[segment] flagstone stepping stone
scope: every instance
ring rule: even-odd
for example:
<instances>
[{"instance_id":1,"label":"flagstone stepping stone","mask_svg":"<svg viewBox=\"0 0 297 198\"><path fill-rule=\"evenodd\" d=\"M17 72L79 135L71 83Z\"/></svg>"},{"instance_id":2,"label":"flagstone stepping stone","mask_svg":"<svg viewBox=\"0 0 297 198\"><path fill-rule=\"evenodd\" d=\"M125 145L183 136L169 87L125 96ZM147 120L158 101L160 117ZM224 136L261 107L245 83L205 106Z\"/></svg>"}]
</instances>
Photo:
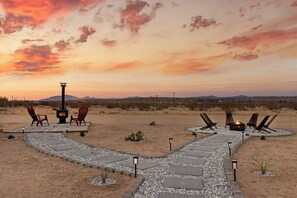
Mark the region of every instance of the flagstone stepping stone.
<instances>
[{"instance_id":1,"label":"flagstone stepping stone","mask_svg":"<svg viewBox=\"0 0 297 198\"><path fill-rule=\"evenodd\" d=\"M198 145L207 146L220 147L220 146L224 144L223 143L211 142L212 141L208 142L203 142Z\"/></svg>"},{"instance_id":2,"label":"flagstone stepping stone","mask_svg":"<svg viewBox=\"0 0 297 198\"><path fill-rule=\"evenodd\" d=\"M200 157L206 157L206 158L210 156L212 153L210 152L193 150L191 150L184 153L185 156Z\"/></svg>"},{"instance_id":3,"label":"flagstone stepping stone","mask_svg":"<svg viewBox=\"0 0 297 198\"><path fill-rule=\"evenodd\" d=\"M109 154L111 155L100 156L102 157L96 157L94 160L104 164L107 164L116 162L128 159L125 157L113 155Z\"/></svg>"},{"instance_id":4,"label":"flagstone stepping stone","mask_svg":"<svg viewBox=\"0 0 297 198\"><path fill-rule=\"evenodd\" d=\"M143 170L151 168L159 165L160 164L148 161L142 160L141 159L138 161L137 168ZM133 163L133 160L132 159L129 161L121 163L121 165L132 168L136 167L135 166Z\"/></svg>"},{"instance_id":5,"label":"flagstone stepping stone","mask_svg":"<svg viewBox=\"0 0 297 198\"><path fill-rule=\"evenodd\" d=\"M79 146L72 144L65 144L63 145L51 145L50 147L55 150L58 151L65 151L75 149L79 148L77 147Z\"/></svg>"},{"instance_id":6,"label":"flagstone stepping stone","mask_svg":"<svg viewBox=\"0 0 297 198\"><path fill-rule=\"evenodd\" d=\"M75 149L77 150L73 150L69 151L70 156L71 155L74 155L78 157L82 157L92 155L92 154L91 150L87 149Z\"/></svg>"},{"instance_id":7,"label":"flagstone stepping stone","mask_svg":"<svg viewBox=\"0 0 297 198\"><path fill-rule=\"evenodd\" d=\"M173 193L160 193L158 197L159 198L204 198L204 196L194 195L188 195Z\"/></svg>"},{"instance_id":8,"label":"flagstone stepping stone","mask_svg":"<svg viewBox=\"0 0 297 198\"><path fill-rule=\"evenodd\" d=\"M206 159L205 158L189 157L179 157L179 158L175 160L175 162L184 164L197 165L204 165L206 161Z\"/></svg>"},{"instance_id":9,"label":"flagstone stepping stone","mask_svg":"<svg viewBox=\"0 0 297 198\"><path fill-rule=\"evenodd\" d=\"M168 177L166 177L163 185L165 186L163 187L176 188L180 189L195 190L203 190L204 184L203 179L201 178L184 178L172 176Z\"/></svg>"},{"instance_id":10,"label":"flagstone stepping stone","mask_svg":"<svg viewBox=\"0 0 297 198\"><path fill-rule=\"evenodd\" d=\"M198 145L194 145L190 147L190 150L196 150L203 151L214 152L215 151L217 147L213 146Z\"/></svg>"},{"instance_id":11,"label":"flagstone stepping stone","mask_svg":"<svg viewBox=\"0 0 297 198\"><path fill-rule=\"evenodd\" d=\"M171 165L169 168L168 173L171 174L187 175L198 176L202 176L203 173L202 168L203 167L192 167L176 165Z\"/></svg>"}]
</instances>

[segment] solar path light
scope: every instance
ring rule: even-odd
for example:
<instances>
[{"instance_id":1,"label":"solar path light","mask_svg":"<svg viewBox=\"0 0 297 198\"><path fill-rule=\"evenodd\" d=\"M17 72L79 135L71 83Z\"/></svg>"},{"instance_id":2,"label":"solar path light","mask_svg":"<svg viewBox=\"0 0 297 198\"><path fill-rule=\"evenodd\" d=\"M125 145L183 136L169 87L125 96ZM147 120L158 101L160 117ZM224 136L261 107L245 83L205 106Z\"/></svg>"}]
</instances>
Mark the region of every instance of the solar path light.
<instances>
[{"instance_id":1,"label":"solar path light","mask_svg":"<svg viewBox=\"0 0 297 198\"><path fill-rule=\"evenodd\" d=\"M169 138L169 141L170 151L172 151L172 145L171 140L172 142L173 138Z\"/></svg>"},{"instance_id":2,"label":"solar path light","mask_svg":"<svg viewBox=\"0 0 297 198\"><path fill-rule=\"evenodd\" d=\"M133 161L135 168L135 179L137 176L137 170L138 158L136 155L134 158L133 156Z\"/></svg>"},{"instance_id":3,"label":"solar path light","mask_svg":"<svg viewBox=\"0 0 297 198\"><path fill-rule=\"evenodd\" d=\"M232 160L232 167L234 174L234 181L236 181L236 174L237 164L237 160Z\"/></svg>"},{"instance_id":4,"label":"solar path light","mask_svg":"<svg viewBox=\"0 0 297 198\"><path fill-rule=\"evenodd\" d=\"M229 156L231 156L231 148L232 142L230 141L228 141L228 146L229 152Z\"/></svg>"}]
</instances>

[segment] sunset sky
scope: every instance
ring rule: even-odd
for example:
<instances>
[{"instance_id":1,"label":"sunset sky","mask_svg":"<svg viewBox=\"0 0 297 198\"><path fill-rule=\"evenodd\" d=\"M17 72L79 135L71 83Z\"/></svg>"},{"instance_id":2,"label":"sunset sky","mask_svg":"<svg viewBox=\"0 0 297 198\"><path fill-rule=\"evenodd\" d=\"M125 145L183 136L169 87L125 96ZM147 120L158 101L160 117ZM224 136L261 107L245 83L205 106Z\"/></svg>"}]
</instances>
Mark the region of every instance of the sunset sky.
<instances>
[{"instance_id":1,"label":"sunset sky","mask_svg":"<svg viewBox=\"0 0 297 198\"><path fill-rule=\"evenodd\" d=\"M276 95L297 96L297 0L155 0L14 0L0 0L0 81L0 97L27 99L39 99L60 94L60 82L67 82L66 94L80 97L89 96L102 98L136 96L172 96L172 91L178 97L209 95L225 96L240 95Z\"/></svg>"}]
</instances>

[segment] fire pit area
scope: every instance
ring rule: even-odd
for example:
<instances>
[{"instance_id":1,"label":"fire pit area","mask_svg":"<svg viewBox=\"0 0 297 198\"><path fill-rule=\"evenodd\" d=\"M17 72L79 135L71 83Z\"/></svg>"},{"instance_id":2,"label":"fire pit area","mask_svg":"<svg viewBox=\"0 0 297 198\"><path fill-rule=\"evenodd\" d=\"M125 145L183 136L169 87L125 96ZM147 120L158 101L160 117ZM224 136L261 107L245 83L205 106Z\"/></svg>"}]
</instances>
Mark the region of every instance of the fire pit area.
<instances>
[{"instance_id":1,"label":"fire pit area","mask_svg":"<svg viewBox=\"0 0 297 198\"><path fill-rule=\"evenodd\" d=\"M239 131L244 131L246 127L246 125L245 124L239 121L237 121L235 122L230 124L230 128L228 129L232 130Z\"/></svg>"}]
</instances>

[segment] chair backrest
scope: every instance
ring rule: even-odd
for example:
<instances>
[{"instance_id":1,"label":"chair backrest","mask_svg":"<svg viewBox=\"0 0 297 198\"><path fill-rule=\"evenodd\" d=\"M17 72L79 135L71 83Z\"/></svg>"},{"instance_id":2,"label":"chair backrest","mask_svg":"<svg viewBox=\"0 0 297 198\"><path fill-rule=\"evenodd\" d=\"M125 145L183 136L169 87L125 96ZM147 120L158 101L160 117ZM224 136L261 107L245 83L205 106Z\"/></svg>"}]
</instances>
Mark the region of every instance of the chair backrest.
<instances>
[{"instance_id":1,"label":"chair backrest","mask_svg":"<svg viewBox=\"0 0 297 198\"><path fill-rule=\"evenodd\" d=\"M28 106L30 107L27 107L27 110L29 114L32 118L33 120L37 120L37 116L36 116L34 108L32 106Z\"/></svg>"},{"instance_id":2,"label":"chair backrest","mask_svg":"<svg viewBox=\"0 0 297 198\"><path fill-rule=\"evenodd\" d=\"M79 109L78 120L82 121L80 120L84 120L84 119L86 116L88 112L88 108L86 107L82 107Z\"/></svg>"},{"instance_id":3,"label":"chair backrest","mask_svg":"<svg viewBox=\"0 0 297 198\"><path fill-rule=\"evenodd\" d=\"M271 116L268 115L264 117L264 118L256 128L256 130L261 130L265 125L265 124L269 118Z\"/></svg>"},{"instance_id":4,"label":"chair backrest","mask_svg":"<svg viewBox=\"0 0 297 198\"><path fill-rule=\"evenodd\" d=\"M269 125L273 122L277 115L276 113L267 123L265 126L265 127L269 127Z\"/></svg>"},{"instance_id":5,"label":"chair backrest","mask_svg":"<svg viewBox=\"0 0 297 198\"><path fill-rule=\"evenodd\" d=\"M226 113L226 125L233 123L234 123L234 119L232 113Z\"/></svg>"},{"instance_id":6,"label":"chair backrest","mask_svg":"<svg viewBox=\"0 0 297 198\"><path fill-rule=\"evenodd\" d=\"M208 126L213 126L214 124L211 120L206 113L202 113L202 114L204 117L206 121L205 121Z\"/></svg>"},{"instance_id":7,"label":"chair backrest","mask_svg":"<svg viewBox=\"0 0 297 198\"><path fill-rule=\"evenodd\" d=\"M248 123L247 124L247 125L251 125L256 126L257 125L258 113L253 113Z\"/></svg>"},{"instance_id":8,"label":"chair backrest","mask_svg":"<svg viewBox=\"0 0 297 198\"><path fill-rule=\"evenodd\" d=\"M201 114L200 115L204 121L207 125L208 126L210 126L212 124L210 123L209 122L205 117L205 114L203 113Z\"/></svg>"}]
</instances>

